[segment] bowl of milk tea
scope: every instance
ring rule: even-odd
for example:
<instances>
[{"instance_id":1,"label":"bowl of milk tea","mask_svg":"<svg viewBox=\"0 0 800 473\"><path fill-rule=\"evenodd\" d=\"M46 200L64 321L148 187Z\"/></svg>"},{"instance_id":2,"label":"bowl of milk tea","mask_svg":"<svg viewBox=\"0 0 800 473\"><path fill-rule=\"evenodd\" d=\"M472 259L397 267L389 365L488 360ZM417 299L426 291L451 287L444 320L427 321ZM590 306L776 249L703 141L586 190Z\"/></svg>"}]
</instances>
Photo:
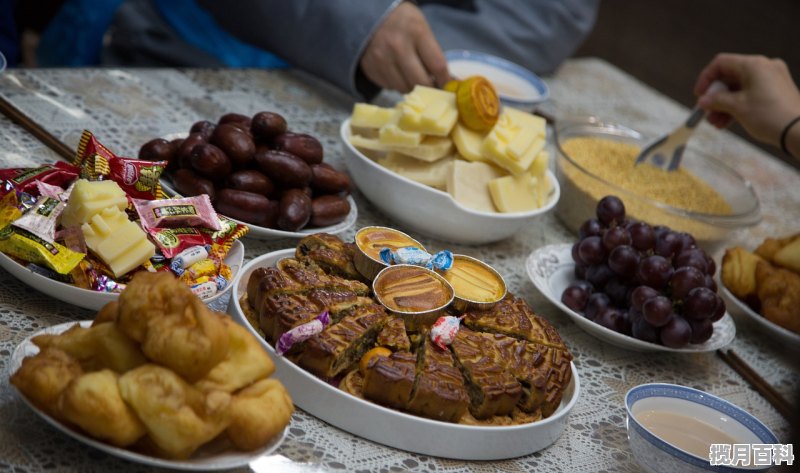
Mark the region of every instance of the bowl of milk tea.
<instances>
[{"instance_id":1,"label":"bowl of milk tea","mask_svg":"<svg viewBox=\"0 0 800 473\"><path fill-rule=\"evenodd\" d=\"M774 465L770 453L768 462L764 460L765 450L779 443L777 437L763 423L746 411L725 400L700 390L674 384L653 383L636 386L626 393L627 429L631 450L639 464L648 472L696 472L713 471L724 472L747 471L765 471Z\"/></svg>"}]
</instances>

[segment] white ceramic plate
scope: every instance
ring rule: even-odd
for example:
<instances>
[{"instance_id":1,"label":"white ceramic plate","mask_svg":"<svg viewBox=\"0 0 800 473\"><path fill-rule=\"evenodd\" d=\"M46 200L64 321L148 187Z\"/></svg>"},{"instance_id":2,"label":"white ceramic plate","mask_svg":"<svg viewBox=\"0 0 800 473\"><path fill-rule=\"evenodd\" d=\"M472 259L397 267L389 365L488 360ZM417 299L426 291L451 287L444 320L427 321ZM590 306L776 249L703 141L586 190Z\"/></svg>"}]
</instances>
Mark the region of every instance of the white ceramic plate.
<instances>
[{"instance_id":1,"label":"white ceramic plate","mask_svg":"<svg viewBox=\"0 0 800 473\"><path fill-rule=\"evenodd\" d=\"M245 466L260 457L271 453L277 449L283 441L286 435L288 427L268 444L259 450L248 452L243 452L230 449L221 453L210 453L202 447L187 460L169 460L151 456L116 447L102 442L87 436L62 424L32 404L25 396L18 392L19 395L31 409L48 423L59 430L77 440L112 455L134 462L157 467L191 471L203 471L222 470ZM42 334L60 334L78 323L85 327L89 327L93 321L82 321L61 324L49 327L39 331L27 338L15 348L9 363L9 373L15 373L21 365L24 358L39 353L39 348L30 341L35 336Z\"/></svg>"},{"instance_id":2,"label":"white ceramic plate","mask_svg":"<svg viewBox=\"0 0 800 473\"><path fill-rule=\"evenodd\" d=\"M733 306L735 315L739 315L746 319L753 321L756 325L766 333L780 340L784 346L790 347L795 347L800 351L800 335L799 335L772 322L760 314L751 309L748 305L741 301L732 293L728 289L723 283L719 283L720 292L728 305L729 309Z\"/></svg>"},{"instance_id":3,"label":"white ceramic plate","mask_svg":"<svg viewBox=\"0 0 800 473\"><path fill-rule=\"evenodd\" d=\"M530 278L539 291L566 314L585 331L606 342L625 349L644 352L664 352L689 353L714 351L727 345L734 339L736 331L732 317L727 313L715 323L712 338L701 344L692 344L684 348L676 349L644 341L616 332L591 321L569 308L561 302L561 295L566 288L577 280L574 275L574 263L571 256L571 244L555 244L536 249L526 260L526 270Z\"/></svg>"},{"instance_id":4,"label":"white ceramic plate","mask_svg":"<svg viewBox=\"0 0 800 473\"><path fill-rule=\"evenodd\" d=\"M97 311L106 304L118 298L118 293L105 293L81 288L54 280L34 272L19 264L11 258L0 252L0 266L24 283L37 290L62 301L84 308ZM242 266L244 258L244 245L236 239L224 261L231 269L233 280ZM204 299L203 303L210 304L231 291L232 283L208 299Z\"/></svg>"},{"instance_id":5,"label":"white ceramic plate","mask_svg":"<svg viewBox=\"0 0 800 473\"><path fill-rule=\"evenodd\" d=\"M449 193L419 183L399 175L368 158L350 143L350 119L342 123L340 131L344 149L344 158L350 175L360 191L387 215L398 221L408 228L420 233L454 243L475 244L489 243L511 237L521 228L552 209L560 197L560 185L550 170L545 173L552 187L547 204L541 208L527 212L506 213L482 212L463 207L455 201Z\"/></svg>"},{"instance_id":6,"label":"white ceramic plate","mask_svg":"<svg viewBox=\"0 0 800 473\"><path fill-rule=\"evenodd\" d=\"M524 67L499 57L480 52L464 50L449 50L444 53L447 61L450 74L455 78L461 79L476 75L484 76L492 82L502 102L508 105L525 108L547 100L549 96L549 89L546 83L538 76Z\"/></svg>"},{"instance_id":7,"label":"white ceramic plate","mask_svg":"<svg viewBox=\"0 0 800 473\"><path fill-rule=\"evenodd\" d=\"M544 449L556 441L566 427L569 413L578 399L580 385L575 365L571 364L572 380L566 389L560 406L550 417L534 423L503 427L482 427L448 423L411 415L375 404L353 396L332 386L278 355L249 323L238 301L246 292L246 286L252 272L259 268L273 266L281 259L295 255L294 248L266 254L249 262L238 275L229 305L228 311L235 320L247 328L260 340L275 362L276 368L275 376L285 385L297 406L330 424L367 439L392 447L421 454L465 460L492 460L518 457Z\"/></svg>"},{"instance_id":8,"label":"white ceramic plate","mask_svg":"<svg viewBox=\"0 0 800 473\"><path fill-rule=\"evenodd\" d=\"M347 198L350 205L350 211L344 220L337 224L325 227L307 227L296 232L293 232L258 226L228 217L237 222L248 226L251 230L244 236L261 240L275 240L285 238L303 238L311 234L323 232L333 234L340 234L353 226L357 220L358 214L355 201L349 194ZM164 190L168 195L175 196L181 195L170 185L166 178L162 178L160 181Z\"/></svg>"}]
</instances>

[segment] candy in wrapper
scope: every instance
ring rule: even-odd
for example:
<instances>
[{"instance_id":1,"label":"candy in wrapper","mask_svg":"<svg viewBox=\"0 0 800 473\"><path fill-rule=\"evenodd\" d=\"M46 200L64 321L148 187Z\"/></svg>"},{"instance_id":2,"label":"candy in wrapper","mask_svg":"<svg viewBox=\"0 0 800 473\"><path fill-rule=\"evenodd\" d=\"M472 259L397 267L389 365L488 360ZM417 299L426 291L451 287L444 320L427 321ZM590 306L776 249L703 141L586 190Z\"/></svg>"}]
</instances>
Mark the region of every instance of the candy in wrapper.
<instances>
[{"instance_id":1,"label":"candy in wrapper","mask_svg":"<svg viewBox=\"0 0 800 473\"><path fill-rule=\"evenodd\" d=\"M53 185L37 180L35 182L36 188L40 197L49 197L61 200L66 202L67 198L61 196L66 193L62 187Z\"/></svg>"},{"instance_id":2,"label":"candy in wrapper","mask_svg":"<svg viewBox=\"0 0 800 473\"><path fill-rule=\"evenodd\" d=\"M182 198L157 200L151 201L139 199L131 199L141 219L142 226L146 229L169 227L203 226L217 231L221 229L220 222L208 196L205 193L197 196Z\"/></svg>"},{"instance_id":3,"label":"candy in wrapper","mask_svg":"<svg viewBox=\"0 0 800 473\"><path fill-rule=\"evenodd\" d=\"M221 291L225 289L228 285L229 281L229 279L225 277L220 274L218 274L215 278L215 282L217 285L218 290Z\"/></svg>"},{"instance_id":4,"label":"candy in wrapper","mask_svg":"<svg viewBox=\"0 0 800 473\"><path fill-rule=\"evenodd\" d=\"M195 263L184 270L182 270L180 277L181 280L194 280L205 276L212 277L218 275L218 264L213 260L209 258L206 258Z\"/></svg>"},{"instance_id":5,"label":"candy in wrapper","mask_svg":"<svg viewBox=\"0 0 800 473\"><path fill-rule=\"evenodd\" d=\"M450 251L444 250L432 255L423 250L416 247L403 247L393 251L389 248L382 248L379 254L382 261L387 264L410 264L438 270L447 270L451 268L453 263L453 256Z\"/></svg>"},{"instance_id":6,"label":"candy in wrapper","mask_svg":"<svg viewBox=\"0 0 800 473\"><path fill-rule=\"evenodd\" d=\"M8 224L0 232L0 251L7 254L29 262L44 265L60 274L67 274L83 259L85 255L71 250L55 242L48 242L28 231Z\"/></svg>"},{"instance_id":7,"label":"candy in wrapper","mask_svg":"<svg viewBox=\"0 0 800 473\"><path fill-rule=\"evenodd\" d=\"M153 162L119 157L112 152L98 141L90 131L84 130L79 143L76 157L73 164L80 168L81 177L91 180L113 180L132 198L151 200L156 199L162 199L166 197L160 185L159 178L166 166L166 161Z\"/></svg>"},{"instance_id":8,"label":"candy in wrapper","mask_svg":"<svg viewBox=\"0 0 800 473\"><path fill-rule=\"evenodd\" d=\"M56 272L50 269L33 263L30 263L25 266L32 272L57 281L69 284L74 284L73 278L70 273L65 275L56 273Z\"/></svg>"},{"instance_id":9,"label":"candy in wrapper","mask_svg":"<svg viewBox=\"0 0 800 473\"><path fill-rule=\"evenodd\" d=\"M190 247L199 246L210 247L213 241L212 235L212 231L201 231L204 229L189 227L178 227L176 228L151 228L146 230L163 255L168 258L173 258Z\"/></svg>"},{"instance_id":10,"label":"candy in wrapper","mask_svg":"<svg viewBox=\"0 0 800 473\"><path fill-rule=\"evenodd\" d=\"M95 286L95 290L99 292L114 293L121 293L125 289L126 285L119 283L106 275L100 275L97 279Z\"/></svg>"},{"instance_id":11,"label":"candy in wrapper","mask_svg":"<svg viewBox=\"0 0 800 473\"><path fill-rule=\"evenodd\" d=\"M15 226L27 230L43 239L47 241L55 241L56 227L57 220L65 208L66 204L57 198L47 197L42 197L36 202L38 203L11 224Z\"/></svg>"},{"instance_id":12,"label":"candy in wrapper","mask_svg":"<svg viewBox=\"0 0 800 473\"><path fill-rule=\"evenodd\" d=\"M447 351L447 346L451 344L455 338L460 328L460 321L464 316L459 317L451 316L443 316L438 318L431 328L430 335L432 342L440 348Z\"/></svg>"},{"instance_id":13,"label":"candy in wrapper","mask_svg":"<svg viewBox=\"0 0 800 473\"><path fill-rule=\"evenodd\" d=\"M299 343L308 339L319 333L321 333L323 329L329 325L331 321L330 316L328 311L324 311L314 319L304 324L297 326L283 334L279 339L276 345L276 353L281 356L290 350L294 344Z\"/></svg>"},{"instance_id":14,"label":"candy in wrapper","mask_svg":"<svg viewBox=\"0 0 800 473\"><path fill-rule=\"evenodd\" d=\"M250 229L247 225L236 222L222 215L218 215L218 219L221 230L213 232L210 230L201 228L200 232L211 232L212 244L212 253L220 259L224 259L233 244L234 241L246 235Z\"/></svg>"},{"instance_id":15,"label":"candy in wrapper","mask_svg":"<svg viewBox=\"0 0 800 473\"><path fill-rule=\"evenodd\" d=\"M86 246L85 238L80 226L75 225L71 226L63 227L60 230L56 231L55 238L57 241L62 242L65 247L77 252L86 254L88 250Z\"/></svg>"},{"instance_id":16,"label":"candy in wrapper","mask_svg":"<svg viewBox=\"0 0 800 473\"><path fill-rule=\"evenodd\" d=\"M19 209L18 202L19 204L17 192L9 192L0 199L0 228L3 228L12 222L18 219L22 214L22 211Z\"/></svg>"},{"instance_id":17,"label":"candy in wrapper","mask_svg":"<svg viewBox=\"0 0 800 473\"><path fill-rule=\"evenodd\" d=\"M80 171L79 168L68 163L62 162L55 162L57 163L44 165L36 168L18 168L0 169L0 197L13 190L29 193L33 195L38 195L38 186L37 181L55 186L61 187L77 179Z\"/></svg>"},{"instance_id":18,"label":"candy in wrapper","mask_svg":"<svg viewBox=\"0 0 800 473\"><path fill-rule=\"evenodd\" d=\"M210 245L198 245L186 249L173 258L170 264L171 269L179 276L183 274L186 269L198 262L207 259L209 255Z\"/></svg>"},{"instance_id":19,"label":"candy in wrapper","mask_svg":"<svg viewBox=\"0 0 800 473\"><path fill-rule=\"evenodd\" d=\"M190 288L194 294L198 296L201 299L207 299L213 296L218 292L218 288L216 282L212 281L208 281L192 285Z\"/></svg>"}]
</instances>

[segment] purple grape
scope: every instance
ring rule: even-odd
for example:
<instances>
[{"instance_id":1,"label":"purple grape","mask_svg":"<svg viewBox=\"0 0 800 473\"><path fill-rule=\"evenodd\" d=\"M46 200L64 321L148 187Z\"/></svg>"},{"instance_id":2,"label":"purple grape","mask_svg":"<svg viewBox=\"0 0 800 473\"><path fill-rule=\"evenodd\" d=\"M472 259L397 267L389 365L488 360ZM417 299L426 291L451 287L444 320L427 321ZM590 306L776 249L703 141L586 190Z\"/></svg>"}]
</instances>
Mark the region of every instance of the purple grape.
<instances>
[{"instance_id":1,"label":"purple grape","mask_svg":"<svg viewBox=\"0 0 800 473\"><path fill-rule=\"evenodd\" d=\"M627 308L629 304L627 299L628 291L627 285L618 277L612 277L606 284L603 291L608 295L614 305L621 308Z\"/></svg>"},{"instance_id":2,"label":"purple grape","mask_svg":"<svg viewBox=\"0 0 800 473\"><path fill-rule=\"evenodd\" d=\"M716 271L716 264L715 262L708 254L704 253L706 259L707 265L706 273L711 276L715 276L714 275Z\"/></svg>"},{"instance_id":3,"label":"purple grape","mask_svg":"<svg viewBox=\"0 0 800 473\"><path fill-rule=\"evenodd\" d=\"M575 265L574 272L575 277L580 280L582 280L586 279L586 273L587 269L586 266L580 265Z\"/></svg>"},{"instance_id":4,"label":"purple grape","mask_svg":"<svg viewBox=\"0 0 800 473\"><path fill-rule=\"evenodd\" d=\"M601 312L611 305L611 300L607 294L600 292L596 292L591 294L585 307L583 315L588 319L593 320Z\"/></svg>"},{"instance_id":5,"label":"purple grape","mask_svg":"<svg viewBox=\"0 0 800 473\"><path fill-rule=\"evenodd\" d=\"M726 311L726 305L723 299L716 294L716 299L717 303L714 310L713 314L710 318L711 322L716 322L721 319L725 315Z\"/></svg>"},{"instance_id":6,"label":"purple grape","mask_svg":"<svg viewBox=\"0 0 800 473\"><path fill-rule=\"evenodd\" d=\"M632 335L632 324L635 317L628 311L623 311L620 316L621 322L621 328L620 332L626 335Z\"/></svg>"},{"instance_id":7,"label":"purple grape","mask_svg":"<svg viewBox=\"0 0 800 473\"><path fill-rule=\"evenodd\" d=\"M590 295L593 293L594 289L591 283L585 280L579 280L572 284L572 286L575 286L579 287L584 290Z\"/></svg>"},{"instance_id":8,"label":"purple grape","mask_svg":"<svg viewBox=\"0 0 800 473\"><path fill-rule=\"evenodd\" d=\"M651 226L644 222L635 222L629 226L628 230L632 239L632 246L640 251L647 251L653 248L655 244L655 232Z\"/></svg>"},{"instance_id":9,"label":"purple grape","mask_svg":"<svg viewBox=\"0 0 800 473\"><path fill-rule=\"evenodd\" d=\"M664 287L670 279L672 275L673 269L668 260L661 256L655 255L651 255L641 260L637 269L636 276L641 284L649 286L655 289L660 289Z\"/></svg>"},{"instance_id":10,"label":"purple grape","mask_svg":"<svg viewBox=\"0 0 800 473\"><path fill-rule=\"evenodd\" d=\"M586 264L580 257L580 256L578 252L578 247L580 242L576 242L571 248L571 254L572 258L576 265L581 265L585 266Z\"/></svg>"},{"instance_id":11,"label":"purple grape","mask_svg":"<svg viewBox=\"0 0 800 473\"><path fill-rule=\"evenodd\" d=\"M704 273L693 267L689 266L681 267L674 271L670 279L669 284L671 291L672 297L677 300L684 300L690 291L696 288L705 288L705 277Z\"/></svg>"},{"instance_id":12,"label":"purple grape","mask_svg":"<svg viewBox=\"0 0 800 473\"><path fill-rule=\"evenodd\" d=\"M567 287L562 294L561 301L571 309L576 312L583 312L589 297L589 293L583 287L576 285L572 285Z\"/></svg>"},{"instance_id":13,"label":"purple grape","mask_svg":"<svg viewBox=\"0 0 800 473\"><path fill-rule=\"evenodd\" d=\"M713 324L710 319L700 320L702 321L688 320L688 321L692 330L692 334L690 340L690 344L698 344L703 343L710 339L713 334Z\"/></svg>"},{"instance_id":14,"label":"purple grape","mask_svg":"<svg viewBox=\"0 0 800 473\"><path fill-rule=\"evenodd\" d=\"M681 247L681 241L679 235L676 233L671 231L669 232L665 232L656 238L655 247L655 252L656 254L665 258L670 258L680 251Z\"/></svg>"},{"instance_id":15,"label":"purple grape","mask_svg":"<svg viewBox=\"0 0 800 473\"><path fill-rule=\"evenodd\" d=\"M614 272L605 264L600 264L587 267L586 278L593 285L596 290L602 290L610 279L614 276Z\"/></svg>"},{"instance_id":16,"label":"purple grape","mask_svg":"<svg viewBox=\"0 0 800 473\"><path fill-rule=\"evenodd\" d=\"M631 294L630 300L630 304L632 308L636 309L641 310L643 305L647 300L660 295L660 292L648 286L643 285L635 288Z\"/></svg>"},{"instance_id":17,"label":"purple grape","mask_svg":"<svg viewBox=\"0 0 800 473\"><path fill-rule=\"evenodd\" d=\"M629 232L624 228L620 226L616 226L608 229L603 235L602 240L604 247L607 251L611 251L615 248L622 245L631 245L632 240Z\"/></svg>"},{"instance_id":18,"label":"purple grape","mask_svg":"<svg viewBox=\"0 0 800 473\"><path fill-rule=\"evenodd\" d=\"M659 338L659 329L648 324L644 318L634 319L632 323L632 336L640 340L658 344Z\"/></svg>"},{"instance_id":19,"label":"purple grape","mask_svg":"<svg viewBox=\"0 0 800 473\"><path fill-rule=\"evenodd\" d=\"M692 248L687 250L683 250L674 257L672 262L674 267L677 268L687 266L694 267L702 273L706 273L707 269L706 253L702 250L697 248Z\"/></svg>"},{"instance_id":20,"label":"purple grape","mask_svg":"<svg viewBox=\"0 0 800 473\"><path fill-rule=\"evenodd\" d=\"M590 236L580 241L578 248L578 255L582 261L589 265L596 265L604 262L606 254L605 250L603 246L601 237L597 236Z\"/></svg>"},{"instance_id":21,"label":"purple grape","mask_svg":"<svg viewBox=\"0 0 800 473\"><path fill-rule=\"evenodd\" d=\"M687 318L697 320L701 320L711 318L715 313L717 306L717 295L709 289L703 286L692 289L685 298L683 306L683 315Z\"/></svg>"},{"instance_id":22,"label":"purple grape","mask_svg":"<svg viewBox=\"0 0 800 473\"><path fill-rule=\"evenodd\" d=\"M714 280L713 276L706 274L704 278L705 282L704 286L708 288L711 290L716 293L718 289L716 281Z\"/></svg>"},{"instance_id":23,"label":"purple grape","mask_svg":"<svg viewBox=\"0 0 800 473\"><path fill-rule=\"evenodd\" d=\"M692 331L691 327L687 321L681 317L673 317L668 324L660 329L659 338L663 345L672 348L681 348L686 346L692 338Z\"/></svg>"},{"instance_id":24,"label":"purple grape","mask_svg":"<svg viewBox=\"0 0 800 473\"><path fill-rule=\"evenodd\" d=\"M693 236L688 233L684 232L678 233L678 237L680 241L680 250L677 252L679 253L683 251L697 247L696 241Z\"/></svg>"},{"instance_id":25,"label":"purple grape","mask_svg":"<svg viewBox=\"0 0 800 473\"><path fill-rule=\"evenodd\" d=\"M593 218L587 220L580 226L579 231L579 235L580 241L590 236L601 236L602 234L603 227L599 220Z\"/></svg>"},{"instance_id":26,"label":"purple grape","mask_svg":"<svg viewBox=\"0 0 800 473\"><path fill-rule=\"evenodd\" d=\"M647 300L642 307L643 318L651 325L655 327L662 327L669 323L674 317L673 314L673 308L670 300L664 296L657 296Z\"/></svg>"},{"instance_id":27,"label":"purple grape","mask_svg":"<svg viewBox=\"0 0 800 473\"><path fill-rule=\"evenodd\" d=\"M622 245L614 248L609 255L608 260L608 265L616 274L625 278L631 277L636 273L640 260L639 254L632 246Z\"/></svg>"},{"instance_id":28,"label":"purple grape","mask_svg":"<svg viewBox=\"0 0 800 473\"><path fill-rule=\"evenodd\" d=\"M600 222L609 227L616 223L622 223L625 218L625 208L623 202L618 197L611 195L602 198L598 203L596 209L597 218L598 218Z\"/></svg>"},{"instance_id":29,"label":"purple grape","mask_svg":"<svg viewBox=\"0 0 800 473\"><path fill-rule=\"evenodd\" d=\"M619 310L612 307L608 307L599 313L593 320L596 323L616 332L620 332L623 327L623 323L621 313Z\"/></svg>"},{"instance_id":30,"label":"purple grape","mask_svg":"<svg viewBox=\"0 0 800 473\"><path fill-rule=\"evenodd\" d=\"M653 226L654 233L656 238L660 237L663 234L667 232L671 232L671 230L669 227L662 225L658 225L654 227Z\"/></svg>"}]
</instances>

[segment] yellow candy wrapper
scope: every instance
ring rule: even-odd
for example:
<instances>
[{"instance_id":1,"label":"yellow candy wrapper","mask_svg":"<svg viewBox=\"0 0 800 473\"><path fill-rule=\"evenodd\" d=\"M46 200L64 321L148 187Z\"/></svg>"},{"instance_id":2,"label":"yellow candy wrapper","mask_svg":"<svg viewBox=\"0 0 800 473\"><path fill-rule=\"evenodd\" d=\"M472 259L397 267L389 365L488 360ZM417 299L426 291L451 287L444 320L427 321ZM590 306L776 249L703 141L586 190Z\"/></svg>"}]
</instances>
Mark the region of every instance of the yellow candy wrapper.
<instances>
[{"instance_id":1,"label":"yellow candy wrapper","mask_svg":"<svg viewBox=\"0 0 800 473\"><path fill-rule=\"evenodd\" d=\"M76 267L84 258L85 254L75 252L55 242L49 242L24 229L17 228L12 225L6 225L0 232L0 251L9 255L34 263L46 266L60 274L66 275Z\"/></svg>"}]
</instances>

